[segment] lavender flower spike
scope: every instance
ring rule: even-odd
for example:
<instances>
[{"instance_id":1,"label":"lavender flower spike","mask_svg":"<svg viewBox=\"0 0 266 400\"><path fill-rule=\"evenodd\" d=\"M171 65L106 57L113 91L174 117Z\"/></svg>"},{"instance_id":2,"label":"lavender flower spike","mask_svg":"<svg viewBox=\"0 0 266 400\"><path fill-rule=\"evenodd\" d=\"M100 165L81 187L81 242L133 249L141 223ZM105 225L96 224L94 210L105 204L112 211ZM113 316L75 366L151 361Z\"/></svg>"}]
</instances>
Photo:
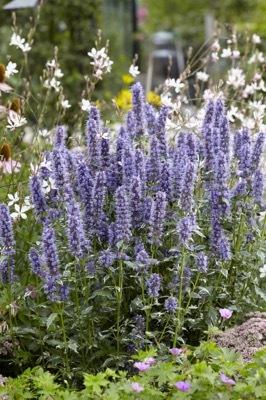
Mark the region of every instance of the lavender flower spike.
<instances>
[{"instance_id":1,"label":"lavender flower spike","mask_svg":"<svg viewBox=\"0 0 266 400\"><path fill-rule=\"evenodd\" d=\"M51 276L55 279L60 276L59 269L60 271L60 267L57 248L55 241L55 233L53 229L45 225L43 230L42 239L42 245L43 253L46 264L48 270L47 272L47 276Z\"/></svg>"},{"instance_id":2,"label":"lavender flower spike","mask_svg":"<svg viewBox=\"0 0 266 400\"><path fill-rule=\"evenodd\" d=\"M149 223L149 243L157 245L161 245L161 239L163 231L166 208L167 203L166 200L166 194L163 192L158 191L160 192L157 192L156 200L152 202L152 204Z\"/></svg>"},{"instance_id":3,"label":"lavender flower spike","mask_svg":"<svg viewBox=\"0 0 266 400\"><path fill-rule=\"evenodd\" d=\"M161 278L159 274L153 273L147 279L148 296L153 297L157 298L159 296L159 292L161 288Z\"/></svg>"},{"instance_id":4,"label":"lavender flower spike","mask_svg":"<svg viewBox=\"0 0 266 400\"><path fill-rule=\"evenodd\" d=\"M33 175L30 180L30 187L32 203L34 204L34 208L37 215L40 215L45 212L47 207L46 202L46 200L43 192L42 191L42 185L40 180L37 175Z\"/></svg>"},{"instance_id":5,"label":"lavender flower spike","mask_svg":"<svg viewBox=\"0 0 266 400\"><path fill-rule=\"evenodd\" d=\"M4 249L2 252L3 255L13 255L16 253L15 252L14 248L15 244L11 219L8 206L6 204L2 203L1 205L0 203L0 241Z\"/></svg>"},{"instance_id":6,"label":"lavender flower spike","mask_svg":"<svg viewBox=\"0 0 266 400\"><path fill-rule=\"evenodd\" d=\"M131 236L131 223L130 206L128 197L125 188L125 186L122 186L117 189L116 194L116 217L115 234L115 238L116 242L117 242L121 240L129 241L129 240Z\"/></svg>"}]
</instances>

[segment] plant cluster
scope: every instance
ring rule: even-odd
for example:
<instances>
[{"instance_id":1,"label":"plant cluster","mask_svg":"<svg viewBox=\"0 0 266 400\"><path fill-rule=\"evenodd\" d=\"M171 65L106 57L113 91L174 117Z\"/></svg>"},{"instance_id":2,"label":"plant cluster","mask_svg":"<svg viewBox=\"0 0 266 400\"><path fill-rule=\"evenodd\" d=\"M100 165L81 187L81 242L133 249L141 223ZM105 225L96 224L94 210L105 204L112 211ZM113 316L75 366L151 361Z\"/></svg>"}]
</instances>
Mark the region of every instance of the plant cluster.
<instances>
[{"instance_id":1,"label":"plant cluster","mask_svg":"<svg viewBox=\"0 0 266 400\"><path fill-rule=\"evenodd\" d=\"M114 143L110 143L107 128L101 123L98 109L92 106L87 120L83 147L70 150L66 144L66 129L63 125L56 128L53 149L44 152L42 164L32 168L29 185L32 210L18 210L10 215L9 207L3 202L0 206L0 222L2 294L1 302L3 331L1 346L7 348L6 362L12 359L17 366L27 366L39 362L69 378L77 379L81 371L89 371L106 366L127 366L128 357L141 349L156 345L185 343L196 344L203 336L203 331L233 316L239 320L244 310L264 305L264 297L260 304L261 282L259 268L263 268L265 217L263 202L263 174L259 165L266 136L260 131L254 141L246 129L237 131L231 144L228 120L221 100L210 101L206 110L202 136L199 141L192 132L183 132L173 145L166 140L165 124L169 111L164 105L158 112L145 102L141 85L137 83L132 88L132 110L127 112L126 127L122 126ZM14 206L18 200L14 198L10 203Z\"/></svg>"},{"instance_id":2,"label":"plant cluster","mask_svg":"<svg viewBox=\"0 0 266 400\"><path fill-rule=\"evenodd\" d=\"M207 342L194 349L182 348L176 348L170 349L171 355L162 355L152 348L149 352L141 352L133 358L140 360L134 363L135 368L139 371L136 375L130 376L124 371L120 369L116 371L109 368L94 375L86 372L83 377L83 388L79 390L64 387L55 382L55 376L39 366L32 369L28 369L17 378L1 378L0 395L2 400L29 399L58 399L70 400L83 399L128 400L175 399L207 400L220 399L228 400L239 399L264 399L266 391L265 358L265 350L258 352L251 363L245 365L238 354L226 349L221 349L211 342Z\"/></svg>"}]
</instances>

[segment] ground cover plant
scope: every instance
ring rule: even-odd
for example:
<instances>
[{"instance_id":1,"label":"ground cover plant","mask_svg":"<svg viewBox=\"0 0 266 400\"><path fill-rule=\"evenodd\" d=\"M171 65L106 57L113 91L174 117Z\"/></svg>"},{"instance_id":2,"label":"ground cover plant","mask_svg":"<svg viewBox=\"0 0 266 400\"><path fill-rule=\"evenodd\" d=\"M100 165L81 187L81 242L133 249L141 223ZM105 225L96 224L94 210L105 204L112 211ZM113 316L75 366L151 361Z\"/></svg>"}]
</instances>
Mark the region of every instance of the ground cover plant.
<instances>
[{"instance_id":1,"label":"ground cover plant","mask_svg":"<svg viewBox=\"0 0 266 400\"><path fill-rule=\"evenodd\" d=\"M26 398L147 398L153 396L169 398L250 398L263 398L265 387L265 352L259 352L254 363L246 365L235 354L219 349L212 342L199 344L221 329L243 322L245 313L265 310L265 218L262 161L265 138L261 99L257 102L260 112L255 124L250 125L250 102L243 97L242 86L236 97L249 119L239 119L237 131L230 124L227 106L228 84L223 95L214 96L215 90L204 108L202 126L185 123L174 135L168 136L168 126L172 121L171 130L176 129L182 118L174 104L164 105L168 88L186 88L181 81L166 81L161 107L146 102L141 83L131 85L131 108L123 115L114 103L112 122L116 122L116 130L101 118L100 109L91 100L96 84L113 66L105 47L100 47L100 35L96 47L88 53L93 67L92 77L86 79L86 89L75 129L55 123L55 128L44 133L42 129L47 111L55 116L55 122L61 121L70 104L64 97L60 79L63 75L56 57L48 61L42 77L44 97L40 96L39 121L30 140L26 142L23 127L28 123L24 113L30 111L30 90L24 99L13 95L11 78L18 66L11 61L0 65L1 115L1 140L0 269L1 279L0 316L0 365L5 374L16 378L6 381L1 393L6 393L15 399L21 387ZM28 55L30 45L16 33L11 42ZM56 111L48 108L48 98L52 95L57 104ZM135 60L129 71L134 78L139 74ZM252 95L263 96L264 89L260 86Z\"/></svg>"}]
</instances>

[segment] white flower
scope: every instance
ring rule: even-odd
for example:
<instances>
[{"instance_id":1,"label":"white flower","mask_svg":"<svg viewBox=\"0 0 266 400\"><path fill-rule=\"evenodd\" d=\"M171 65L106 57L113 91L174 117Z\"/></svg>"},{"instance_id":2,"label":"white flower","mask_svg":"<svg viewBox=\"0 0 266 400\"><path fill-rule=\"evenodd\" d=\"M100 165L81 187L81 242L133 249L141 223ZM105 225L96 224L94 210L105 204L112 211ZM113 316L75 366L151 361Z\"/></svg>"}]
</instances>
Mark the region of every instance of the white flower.
<instances>
[{"instance_id":1,"label":"white flower","mask_svg":"<svg viewBox=\"0 0 266 400\"><path fill-rule=\"evenodd\" d=\"M44 88L45 87L49 89L52 88L57 92L59 92L60 86L60 82L55 79L55 77L53 77L53 78L49 80L45 80L44 84Z\"/></svg>"},{"instance_id":2,"label":"white flower","mask_svg":"<svg viewBox=\"0 0 266 400\"><path fill-rule=\"evenodd\" d=\"M259 268L260 274L260 278L262 278L266 277L266 263L263 267Z\"/></svg>"},{"instance_id":3,"label":"white flower","mask_svg":"<svg viewBox=\"0 0 266 400\"><path fill-rule=\"evenodd\" d=\"M38 135L40 135L40 136L45 138L46 137L50 135L50 131L49 131L46 129L42 129L38 131Z\"/></svg>"},{"instance_id":4,"label":"white flower","mask_svg":"<svg viewBox=\"0 0 266 400\"><path fill-rule=\"evenodd\" d=\"M252 55L252 57L248 60L248 64L252 64L257 62L262 63L264 63L265 59L263 53L261 52L256 52L256 53Z\"/></svg>"},{"instance_id":5,"label":"white flower","mask_svg":"<svg viewBox=\"0 0 266 400\"><path fill-rule=\"evenodd\" d=\"M129 69L129 74L133 76L134 78L141 73L140 72L138 69L138 66L136 66L132 64Z\"/></svg>"},{"instance_id":6,"label":"white flower","mask_svg":"<svg viewBox=\"0 0 266 400\"><path fill-rule=\"evenodd\" d=\"M106 48L104 46L101 50L97 50L94 48L89 52L87 53L93 60L90 64L94 66L94 76L98 78L98 79L102 79L102 76L104 73L111 72L111 67L113 63L108 56L106 52Z\"/></svg>"},{"instance_id":7,"label":"white flower","mask_svg":"<svg viewBox=\"0 0 266 400\"><path fill-rule=\"evenodd\" d=\"M252 101L254 102L250 101L249 104L249 108L252 108L257 111L261 113L262 115L265 112L266 106L264 103L263 105L261 100L257 101Z\"/></svg>"},{"instance_id":8,"label":"white flower","mask_svg":"<svg viewBox=\"0 0 266 400\"><path fill-rule=\"evenodd\" d=\"M18 127L22 126L27 123L27 119L21 116L15 112L11 110L9 112L9 115L7 119L8 125L6 125L6 128L13 130Z\"/></svg>"},{"instance_id":9,"label":"white flower","mask_svg":"<svg viewBox=\"0 0 266 400\"><path fill-rule=\"evenodd\" d=\"M89 112L91 107L90 102L89 100L83 99L82 98L81 105L81 110L84 111Z\"/></svg>"},{"instance_id":10,"label":"white flower","mask_svg":"<svg viewBox=\"0 0 266 400\"><path fill-rule=\"evenodd\" d=\"M220 45L218 40L216 39L213 43L211 47L211 50L215 52L219 52L220 50Z\"/></svg>"},{"instance_id":11,"label":"white flower","mask_svg":"<svg viewBox=\"0 0 266 400\"><path fill-rule=\"evenodd\" d=\"M208 81L209 75L206 73L202 71L198 71L196 74L196 78L201 81L206 82Z\"/></svg>"},{"instance_id":12,"label":"white flower","mask_svg":"<svg viewBox=\"0 0 266 400\"><path fill-rule=\"evenodd\" d=\"M61 103L62 108L66 109L71 107L71 105L70 105L68 100L63 100Z\"/></svg>"},{"instance_id":13,"label":"white flower","mask_svg":"<svg viewBox=\"0 0 266 400\"><path fill-rule=\"evenodd\" d=\"M233 88L237 89L240 87L245 85L245 76L242 69L236 68L232 68L232 69L228 71L228 78L226 82L229 86L232 86Z\"/></svg>"},{"instance_id":14,"label":"white flower","mask_svg":"<svg viewBox=\"0 0 266 400\"><path fill-rule=\"evenodd\" d=\"M28 43L26 43L20 47L23 52L25 53L30 51L31 49L31 48Z\"/></svg>"},{"instance_id":15,"label":"white flower","mask_svg":"<svg viewBox=\"0 0 266 400\"><path fill-rule=\"evenodd\" d=\"M11 38L10 45L13 45L19 48L24 45L25 41L25 39L20 37L20 36L15 33L14 32Z\"/></svg>"},{"instance_id":16,"label":"white flower","mask_svg":"<svg viewBox=\"0 0 266 400\"><path fill-rule=\"evenodd\" d=\"M14 207L16 211L16 212L11 213L10 215L12 219L16 220L21 217L22 219L26 219L27 218L27 214L26 216L25 212L28 211L28 207L27 206L23 206L21 207L17 204L16 203Z\"/></svg>"},{"instance_id":17,"label":"white flower","mask_svg":"<svg viewBox=\"0 0 266 400\"><path fill-rule=\"evenodd\" d=\"M60 68L56 68L54 72L54 76L58 78L60 78L64 76L64 75L61 70Z\"/></svg>"},{"instance_id":18,"label":"white flower","mask_svg":"<svg viewBox=\"0 0 266 400\"><path fill-rule=\"evenodd\" d=\"M16 68L17 64L16 63L12 63L10 60L8 64L6 67L5 75L7 79L8 78L12 75L19 72L18 71Z\"/></svg>"},{"instance_id":19,"label":"white flower","mask_svg":"<svg viewBox=\"0 0 266 400\"><path fill-rule=\"evenodd\" d=\"M256 35L258 34L253 34L252 37L252 42L253 44L257 44L261 43L261 39L260 36Z\"/></svg>"},{"instance_id":20,"label":"white flower","mask_svg":"<svg viewBox=\"0 0 266 400\"><path fill-rule=\"evenodd\" d=\"M19 201L18 193L17 191L14 195L10 194L8 194L8 198L11 200L8 202L8 206L11 206L15 203Z\"/></svg>"},{"instance_id":21,"label":"white flower","mask_svg":"<svg viewBox=\"0 0 266 400\"><path fill-rule=\"evenodd\" d=\"M175 92L178 93L182 90L181 89L186 85L183 83L182 83L180 79L177 79L175 83Z\"/></svg>"},{"instance_id":22,"label":"white flower","mask_svg":"<svg viewBox=\"0 0 266 400\"><path fill-rule=\"evenodd\" d=\"M51 68L56 68L56 60L54 59L50 60L52 61L48 61L46 65L50 67Z\"/></svg>"},{"instance_id":23,"label":"white flower","mask_svg":"<svg viewBox=\"0 0 266 400\"><path fill-rule=\"evenodd\" d=\"M175 87L176 83L175 79L173 78L168 78L170 79L166 79L165 82L165 86L169 88L170 87Z\"/></svg>"},{"instance_id":24,"label":"white flower","mask_svg":"<svg viewBox=\"0 0 266 400\"><path fill-rule=\"evenodd\" d=\"M254 94L255 91L253 86L251 85L246 85L246 87L244 89L242 94L243 98L245 98L249 97L249 96Z\"/></svg>"},{"instance_id":25,"label":"white flower","mask_svg":"<svg viewBox=\"0 0 266 400\"><path fill-rule=\"evenodd\" d=\"M212 52L211 55L211 61L214 63L218 61L219 59L219 57L218 52Z\"/></svg>"},{"instance_id":26,"label":"white flower","mask_svg":"<svg viewBox=\"0 0 266 400\"><path fill-rule=\"evenodd\" d=\"M228 49L223 49L222 52L221 57L223 58L227 58L231 57L231 54L232 52L230 47L226 48Z\"/></svg>"}]
</instances>

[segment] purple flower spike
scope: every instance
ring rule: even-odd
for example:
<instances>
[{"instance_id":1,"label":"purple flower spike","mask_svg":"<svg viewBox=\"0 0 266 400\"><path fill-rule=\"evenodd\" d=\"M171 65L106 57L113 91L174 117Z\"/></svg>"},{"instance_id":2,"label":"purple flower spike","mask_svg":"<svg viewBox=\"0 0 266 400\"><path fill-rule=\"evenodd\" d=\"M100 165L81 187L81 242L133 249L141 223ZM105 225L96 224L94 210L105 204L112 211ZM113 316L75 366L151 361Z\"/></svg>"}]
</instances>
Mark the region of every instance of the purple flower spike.
<instances>
[{"instance_id":1,"label":"purple flower spike","mask_svg":"<svg viewBox=\"0 0 266 400\"><path fill-rule=\"evenodd\" d=\"M133 391L138 392L138 393L144 390L144 387L140 386L137 382L132 382L132 387Z\"/></svg>"},{"instance_id":2,"label":"purple flower spike","mask_svg":"<svg viewBox=\"0 0 266 400\"><path fill-rule=\"evenodd\" d=\"M220 373L220 377L223 383L230 384L230 385L234 385L236 382L232 379L228 378L227 376L222 373Z\"/></svg>"},{"instance_id":3,"label":"purple flower spike","mask_svg":"<svg viewBox=\"0 0 266 400\"><path fill-rule=\"evenodd\" d=\"M228 309L224 308L225 309L219 309L220 314L222 318L228 319L231 318L231 317L233 313L234 312Z\"/></svg>"},{"instance_id":4,"label":"purple flower spike","mask_svg":"<svg viewBox=\"0 0 266 400\"><path fill-rule=\"evenodd\" d=\"M180 381L178 383L177 381L174 385L181 391L186 391L190 390L190 384L188 382Z\"/></svg>"}]
</instances>

